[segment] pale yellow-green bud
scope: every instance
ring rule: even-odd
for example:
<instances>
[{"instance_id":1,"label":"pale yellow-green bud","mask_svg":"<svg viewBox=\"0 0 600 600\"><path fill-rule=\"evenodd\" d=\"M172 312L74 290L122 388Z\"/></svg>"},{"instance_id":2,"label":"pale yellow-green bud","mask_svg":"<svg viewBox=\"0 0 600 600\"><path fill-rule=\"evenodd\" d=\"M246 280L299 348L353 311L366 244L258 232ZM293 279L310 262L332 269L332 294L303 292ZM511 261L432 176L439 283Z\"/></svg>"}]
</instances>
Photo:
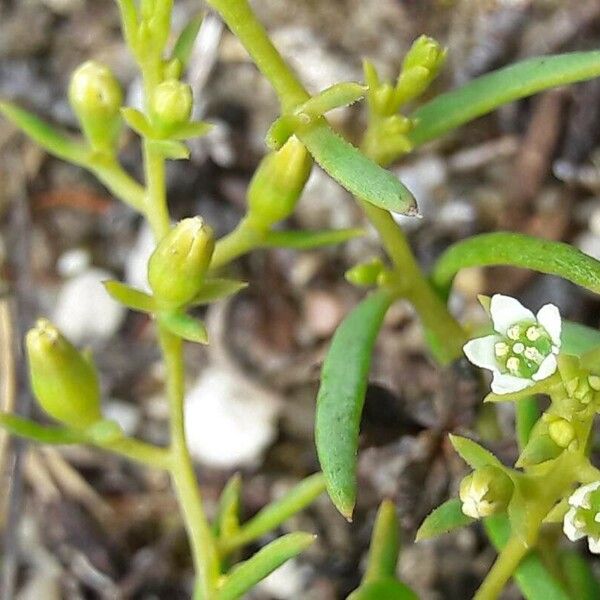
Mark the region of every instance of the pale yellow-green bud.
<instances>
[{"instance_id":1,"label":"pale yellow-green bud","mask_svg":"<svg viewBox=\"0 0 600 600\"><path fill-rule=\"evenodd\" d=\"M358 264L351 268L345 273L345 277L348 282L358 286L370 286L375 285L385 268L381 258L375 258L370 261Z\"/></svg>"},{"instance_id":2,"label":"pale yellow-green bud","mask_svg":"<svg viewBox=\"0 0 600 600\"><path fill-rule=\"evenodd\" d=\"M77 429L85 429L101 419L100 404L100 389L96 368L46 319L39 319L35 327L26 334L26 345L31 383L34 394L42 408L55 419Z\"/></svg>"},{"instance_id":3,"label":"pale yellow-green bud","mask_svg":"<svg viewBox=\"0 0 600 600\"><path fill-rule=\"evenodd\" d=\"M459 494L462 504L463 513L475 519L486 517L504 511L507 507L514 490L514 485L510 478L503 470L495 466L489 465L476 470L462 480L460 487Z\"/></svg>"},{"instance_id":4,"label":"pale yellow-green bud","mask_svg":"<svg viewBox=\"0 0 600 600\"><path fill-rule=\"evenodd\" d=\"M414 42L405 57L402 66L402 70L408 70L414 67L424 67L431 73L432 78L436 76L443 65L445 61L446 51L436 40L426 35L422 35Z\"/></svg>"},{"instance_id":5,"label":"pale yellow-green bud","mask_svg":"<svg viewBox=\"0 0 600 600\"><path fill-rule=\"evenodd\" d=\"M78 118L84 133L90 144L95 149L101 151L112 151L115 146L121 123L120 110L123 100L122 90L118 82L108 67L94 61L87 61L77 68L71 78L69 89L69 101Z\"/></svg>"},{"instance_id":6,"label":"pale yellow-green bud","mask_svg":"<svg viewBox=\"0 0 600 600\"><path fill-rule=\"evenodd\" d=\"M283 146L280 150L272 152L265 156L255 173L249 185L247 196L248 197L249 221L261 228L268 229L274 224L288 217L293 213L310 174L313 162L304 145L293 135Z\"/></svg>"},{"instance_id":7,"label":"pale yellow-green bud","mask_svg":"<svg viewBox=\"0 0 600 600\"><path fill-rule=\"evenodd\" d=\"M564 418L559 418L549 423L548 428L548 433L551 439L561 448L566 448L576 439L576 433L572 424Z\"/></svg>"},{"instance_id":8,"label":"pale yellow-green bud","mask_svg":"<svg viewBox=\"0 0 600 600\"><path fill-rule=\"evenodd\" d=\"M206 225L201 217L185 218L177 224L160 242L150 258L148 264L148 280L158 302L171 307L183 306L192 300L200 290L214 250L214 237L212 229Z\"/></svg>"},{"instance_id":9,"label":"pale yellow-green bud","mask_svg":"<svg viewBox=\"0 0 600 600\"><path fill-rule=\"evenodd\" d=\"M188 122L191 116L193 105L193 94L190 86L176 79L168 79L157 86L153 94L151 105L152 113L156 120L158 125L168 128Z\"/></svg>"}]
</instances>

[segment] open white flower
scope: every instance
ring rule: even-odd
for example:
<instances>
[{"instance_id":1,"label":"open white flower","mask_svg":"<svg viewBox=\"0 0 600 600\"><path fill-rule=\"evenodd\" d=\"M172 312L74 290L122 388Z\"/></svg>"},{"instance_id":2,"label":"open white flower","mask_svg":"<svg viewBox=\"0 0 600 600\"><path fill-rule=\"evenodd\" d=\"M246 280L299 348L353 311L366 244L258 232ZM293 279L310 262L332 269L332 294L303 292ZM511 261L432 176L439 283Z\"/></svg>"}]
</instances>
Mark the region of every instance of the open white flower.
<instances>
[{"instance_id":1,"label":"open white flower","mask_svg":"<svg viewBox=\"0 0 600 600\"><path fill-rule=\"evenodd\" d=\"M493 371L493 378L491 388L494 393L499 394L513 393L527 388L552 375L557 369L556 357L560 349L561 319L558 308L551 304L544 305L535 315L514 298L497 294L491 297L490 311L495 333L487 336L469 341L463 348L468 359L475 365Z\"/></svg>"},{"instance_id":2,"label":"open white flower","mask_svg":"<svg viewBox=\"0 0 600 600\"><path fill-rule=\"evenodd\" d=\"M563 530L566 536L573 542L588 536L588 546L590 551L596 554L600 554L600 480L583 486L577 489L570 497L568 501L570 508L564 517Z\"/></svg>"}]
</instances>

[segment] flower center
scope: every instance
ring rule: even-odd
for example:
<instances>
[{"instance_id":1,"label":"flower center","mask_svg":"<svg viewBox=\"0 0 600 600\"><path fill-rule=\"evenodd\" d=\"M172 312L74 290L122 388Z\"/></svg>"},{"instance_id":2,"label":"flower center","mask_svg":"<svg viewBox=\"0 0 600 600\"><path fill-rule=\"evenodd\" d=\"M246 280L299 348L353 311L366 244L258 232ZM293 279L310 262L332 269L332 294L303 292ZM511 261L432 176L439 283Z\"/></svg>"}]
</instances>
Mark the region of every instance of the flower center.
<instances>
[{"instance_id":1,"label":"flower center","mask_svg":"<svg viewBox=\"0 0 600 600\"><path fill-rule=\"evenodd\" d=\"M517 323L511 326L503 337L496 342L494 348L495 356L500 366L508 373L515 376L529 379L538 371L539 367L545 358L552 353L552 341L546 330L535 322L527 321Z\"/></svg>"}]
</instances>

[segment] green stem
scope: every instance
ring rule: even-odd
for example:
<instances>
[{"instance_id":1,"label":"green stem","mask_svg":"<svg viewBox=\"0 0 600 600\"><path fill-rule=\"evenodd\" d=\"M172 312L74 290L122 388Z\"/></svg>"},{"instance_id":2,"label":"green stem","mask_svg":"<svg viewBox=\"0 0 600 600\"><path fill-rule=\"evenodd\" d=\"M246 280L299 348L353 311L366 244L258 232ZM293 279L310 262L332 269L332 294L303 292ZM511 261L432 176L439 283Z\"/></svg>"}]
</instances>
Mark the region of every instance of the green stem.
<instances>
[{"instance_id":1,"label":"green stem","mask_svg":"<svg viewBox=\"0 0 600 600\"><path fill-rule=\"evenodd\" d=\"M527 443L531 432L540 415L540 411L537 399L533 396L523 398L515 403L516 430L519 449L523 450Z\"/></svg>"},{"instance_id":2,"label":"green stem","mask_svg":"<svg viewBox=\"0 0 600 600\"><path fill-rule=\"evenodd\" d=\"M95 445L114 453L146 465L153 468L158 468L168 470L170 467L170 455L165 449L130 438L126 438L116 441L112 441L106 445L96 442Z\"/></svg>"},{"instance_id":3,"label":"green stem","mask_svg":"<svg viewBox=\"0 0 600 600\"><path fill-rule=\"evenodd\" d=\"M185 436L184 409L184 378L183 341L159 325L159 338L164 357L168 375L167 390L170 405L171 455L170 472L180 505L182 509L192 552L195 569L198 579L194 599L211 600L220 573L218 556L215 541L207 518L204 511L202 500Z\"/></svg>"},{"instance_id":4,"label":"green stem","mask_svg":"<svg viewBox=\"0 0 600 600\"><path fill-rule=\"evenodd\" d=\"M245 217L232 232L222 238L216 243L215 248L210 265L210 270L216 270L224 266L240 256L260 246L263 236L255 228L251 226Z\"/></svg>"},{"instance_id":5,"label":"green stem","mask_svg":"<svg viewBox=\"0 0 600 600\"><path fill-rule=\"evenodd\" d=\"M100 182L104 184L112 194L136 210L142 213L144 212L144 188L127 173L119 164L114 157L94 157L85 166L91 170Z\"/></svg>"},{"instance_id":6,"label":"green stem","mask_svg":"<svg viewBox=\"0 0 600 600\"><path fill-rule=\"evenodd\" d=\"M525 555L529 550L522 540L516 536L511 536L483 583L477 591L473 600L495 600L499 595L507 582L511 577Z\"/></svg>"},{"instance_id":7,"label":"green stem","mask_svg":"<svg viewBox=\"0 0 600 600\"><path fill-rule=\"evenodd\" d=\"M233 33L244 46L255 63L263 74L270 82L279 97L284 113L309 99L309 95L277 50L269 38L263 26L258 20L246 0L207 0L208 4L218 11Z\"/></svg>"},{"instance_id":8,"label":"green stem","mask_svg":"<svg viewBox=\"0 0 600 600\"><path fill-rule=\"evenodd\" d=\"M147 185L147 189L145 201L145 213L157 241L158 241L168 233L170 226L170 219L168 211L166 196L166 176L165 161L162 155L156 148L152 141L145 139L143 145L144 166Z\"/></svg>"}]
</instances>

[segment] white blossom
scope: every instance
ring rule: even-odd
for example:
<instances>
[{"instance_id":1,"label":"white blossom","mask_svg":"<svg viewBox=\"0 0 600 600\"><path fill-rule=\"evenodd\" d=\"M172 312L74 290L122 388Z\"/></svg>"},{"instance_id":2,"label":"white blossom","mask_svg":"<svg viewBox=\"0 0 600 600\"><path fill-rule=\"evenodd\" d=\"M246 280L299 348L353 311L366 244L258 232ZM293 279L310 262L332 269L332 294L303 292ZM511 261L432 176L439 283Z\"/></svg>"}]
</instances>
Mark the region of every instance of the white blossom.
<instances>
[{"instance_id":1,"label":"white blossom","mask_svg":"<svg viewBox=\"0 0 600 600\"><path fill-rule=\"evenodd\" d=\"M570 507L564 518L563 525L563 530L566 536L572 541L576 541L586 537L588 538L588 546L591 553L600 554L600 492L595 493L600 487L600 480L583 486L577 489L570 497L568 501Z\"/></svg>"},{"instance_id":2,"label":"white blossom","mask_svg":"<svg viewBox=\"0 0 600 600\"><path fill-rule=\"evenodd\" d=\"M494 333L487 336L470 340L463 348L467 357L473 364L492 371L493 377L491 388L495 394L504 394L517 392L551 376L557 369L557 356L560 348L561 318L557 307L551 304L544 305L535 315L514 298L498 294L491 297L490 310Z\"/></svg>"}]
</instances>

